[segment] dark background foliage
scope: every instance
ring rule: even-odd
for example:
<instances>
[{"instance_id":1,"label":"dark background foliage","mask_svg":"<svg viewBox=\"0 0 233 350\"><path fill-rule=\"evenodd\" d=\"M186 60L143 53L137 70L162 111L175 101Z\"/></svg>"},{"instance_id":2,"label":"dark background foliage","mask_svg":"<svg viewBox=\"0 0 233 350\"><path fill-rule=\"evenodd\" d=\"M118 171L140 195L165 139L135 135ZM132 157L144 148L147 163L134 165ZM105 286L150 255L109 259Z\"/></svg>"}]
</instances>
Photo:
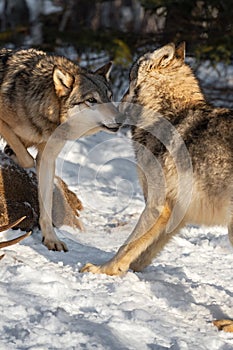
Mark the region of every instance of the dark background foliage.
<instances>
[{"instance_id":1,"label":"dark background foliage","mask_svg":"<svg viewBox=\"0 0 233 350\"><path fill-rule=\"evenodd\" d=\"M128 61L134 53L150 46L157 46L172 41L177 42L185 40L188 44L189 53L200 59L207 58L215 62L224 60L228 62L232 59L233 33L233 11L232 0L200 0L196 1L188 0L119 0L108 1L78 0L54 0L50 2L57 7L57 12L46 14L43 10L46 3L42 0L35 1L36 13L32 14L32 10L26 0L2 0L3 6L1 21L0 45L10 42L21 46L24 42L25 36L30 35L35 37L30 44L52 51L56 45L71 43L79 51L92 50L107 50L112 58L123 63Z\"/></svg>"},{"instance_id":2,"label":"dark background foliage","mask_svg":"<svg viewBox=\"0 0 233 350\"><path fill-rule=\"evenodd\" d=\"M226 65L232 63L233 53L233 11L232 0L115 0L107 1L99 0L95 1L91 0L0 0L0 47L34 47L60 54L64 54L79 63L94 68L104 63L110 59L114 61L114 68L111 75L117 99L121 97L127 84L129 67L138 55L172 41L176 43L186 41L187 56L196 58L194 68L197 72L203 61L208 62L216 72L214 81L202 75L202 85L211 102L220 97L219 104L233 106L232 81L232 69L230 75ZM226 63L219 68L218 62Z\"/></svg>"}]
</instances>

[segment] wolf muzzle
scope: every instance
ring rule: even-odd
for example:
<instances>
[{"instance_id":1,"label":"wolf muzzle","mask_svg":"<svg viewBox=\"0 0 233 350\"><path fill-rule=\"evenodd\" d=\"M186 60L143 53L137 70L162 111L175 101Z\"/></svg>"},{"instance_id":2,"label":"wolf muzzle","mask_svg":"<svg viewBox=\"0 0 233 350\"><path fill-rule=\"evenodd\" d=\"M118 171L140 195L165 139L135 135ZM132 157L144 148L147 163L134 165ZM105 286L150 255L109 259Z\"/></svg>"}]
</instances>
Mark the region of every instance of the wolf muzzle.
<instances>
[{"instance_id":1,"label":"wolf muzzle","mask_svg":"<svg viewBox=\"0 0 233 350\"><path fill-rule=\"evenodd\" d=\"M120 113L117 107L112 103L110 104L108 104L108 108L106 109L104 114L108 116L106 116L106 121L102 122L102 126L110 132L117 132L122 125L123 125L125 118L124 114Z\"/></svg>"},{"instance_id":2,"label":"wolf muzzle","mask_svg":"<svg viewBox=\"0 0 233 350\"><path fill-rule=\"evenodd\" d=\"M124 114L118 113L118 114L115 119L115 123L113 122L114 123L109 123L106 125L105 126L109 131L113 132L117 132L121 127L124 124L125 118Z\"/></svg>"}]
</instances>

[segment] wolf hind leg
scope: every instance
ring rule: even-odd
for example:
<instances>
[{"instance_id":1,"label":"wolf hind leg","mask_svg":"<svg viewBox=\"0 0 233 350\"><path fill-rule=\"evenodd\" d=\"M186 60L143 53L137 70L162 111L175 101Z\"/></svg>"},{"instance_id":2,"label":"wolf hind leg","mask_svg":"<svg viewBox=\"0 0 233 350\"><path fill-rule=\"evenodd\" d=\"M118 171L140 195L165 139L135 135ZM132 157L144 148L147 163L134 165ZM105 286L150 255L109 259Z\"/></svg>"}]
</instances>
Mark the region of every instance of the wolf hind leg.
<instances>
[{"instance_id":1,"label":"wolf hind leg","mask_svg":"<svg viewBox=\"0 0 233 350\"><path fill-rule=\"evenodd\" d=\"M129 268L132 262L134 261L162 234L165 230L170 217L170 208L167 203L163 208L158 218L153 223L145 221L149 218L148 213L152 210L146 207L140 218L138 223L135 228L128 240L119 250L115 256L108 262L100 266L96 266L92 264L88 264L84 266L81 270L81 272L104 273L110 275L120 275L126 272Z\"/></svg>"},{"instance_id":2,"label":"wolf hind leg","mask_svg":"<svg viewBox=\"0 0 233 350\"><path fill-rule=\"evenodd\" d=\"M34 159L29 153L26 148L18 137L14 132L4 121L0 120L0 132L1 136L5 139L15 154L19 165L25 168L30 168L34 167Z\"/></svg>"}]
</instances>

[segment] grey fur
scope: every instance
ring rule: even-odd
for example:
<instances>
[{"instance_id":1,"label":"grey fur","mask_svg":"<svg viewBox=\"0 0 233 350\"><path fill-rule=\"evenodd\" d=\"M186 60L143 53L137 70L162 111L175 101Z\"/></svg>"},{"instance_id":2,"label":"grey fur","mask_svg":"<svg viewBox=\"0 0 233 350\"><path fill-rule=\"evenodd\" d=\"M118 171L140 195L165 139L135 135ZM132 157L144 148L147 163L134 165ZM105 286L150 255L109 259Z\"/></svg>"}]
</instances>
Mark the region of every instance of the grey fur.
<instances>
[{"instance_id":1,"label":"grey fur","mask_svg":"<svg viewBox=\"0 0 233 350\"><path fill-rule=\"evenodd\" d=\"M3 49L0 52L0 134L6 140L13 150L20 165L24 167L34 167L34 160L27 151L28 147L35 146L38 151L36 162L38 179L38 189L40 209L40 224L45 245L50 249L57 250L67 250L66 245L57 238L52 226L52 203L55 160L65 142L69 137L70 126L66 123L71 115L80 119L72 118L72 129L75 129L72 136L75 138L103 130L108 131L115 131L120 127L116 120L119 113L111 101L112 92L108 79L111 63L106 64L95 72L87 71L65 57L53 55L49 55L44 52L33 49L14 51ZM59 134L60 139L54 142L46 147L52 135L56 134L57 130L63 131ZM60 124L65 127L59 129Z\"/></svg>"}]
</instances>

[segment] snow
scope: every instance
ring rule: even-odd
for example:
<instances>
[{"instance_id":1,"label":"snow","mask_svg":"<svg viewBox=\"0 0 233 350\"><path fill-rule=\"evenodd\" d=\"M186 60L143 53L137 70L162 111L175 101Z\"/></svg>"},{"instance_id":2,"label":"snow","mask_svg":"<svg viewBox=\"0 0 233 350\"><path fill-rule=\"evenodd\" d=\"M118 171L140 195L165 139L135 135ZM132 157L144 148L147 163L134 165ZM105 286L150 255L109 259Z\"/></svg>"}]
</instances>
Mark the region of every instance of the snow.
<instances>
[{"instance_id":1,"label":"snow","mask_svg":"<svg viewBox=\"0 0 233 350\"><path fill-rule=\"evenodd\" d=\"M1 312L0 327L0 350L23 349L96 349L111 350L126 349L139 350L150 349L227 350L233 349L233 334L220 332L212 324L213 319L233 317L233 284L232 280L233 250L228 240L226 227L186 227L166 247L157 259L141 273L129 272L122 277L112 277L104 275L82 274L78 271L86 262L101 263L109 259L128 236L135 224L144 206L143 197L138 183L133 152L129 137L121 132L116 135L101 133L73 142L68 142L57 161L57 172L79 196L85 208L82 214L82 220L86 228L85 232L76 232L68 227L63 227L57 233L69 247L69 253L48 251L41 243L41 235L39 230L19 244L4 249L5 257L1 260L0 281ZM1 234L2 239L11 238L21 233L10 230Z\"/></svg>"}]
</instances>

